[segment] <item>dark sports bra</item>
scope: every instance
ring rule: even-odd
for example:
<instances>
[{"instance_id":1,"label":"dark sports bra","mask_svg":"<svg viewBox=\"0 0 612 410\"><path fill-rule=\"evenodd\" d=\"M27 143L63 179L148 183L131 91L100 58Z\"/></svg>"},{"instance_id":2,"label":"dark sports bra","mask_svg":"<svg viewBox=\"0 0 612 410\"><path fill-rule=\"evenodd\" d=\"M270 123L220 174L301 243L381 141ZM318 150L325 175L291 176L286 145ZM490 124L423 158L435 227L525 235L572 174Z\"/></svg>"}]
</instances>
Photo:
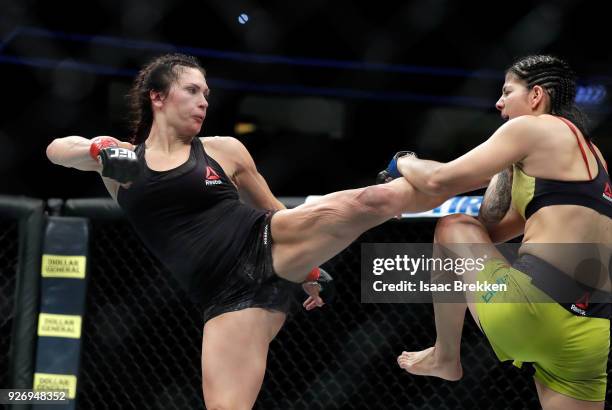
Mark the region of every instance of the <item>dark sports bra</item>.
<instances>
[{"instance_id":1,"label":"dark sports bra","mask_svg":"<svg viewBox=\"0 0 612 410\"><path fill-rule=\"evenodd\" d=\"M514 163L513 168L512 201L516 210L526 219L543 207L554 205L577 205L586 207L612 218L612 183L605 167L602 163L589 140L586 139L587 145L595 157L597 164L597 173L595 178L592 177L584 148L578 136L578 132L575 126L565 118L557 117L567 124L576 137L577 142L579 146L589 174L589 180L583 181L561 181L534 177L526 174Z\"/></svg>"}]
</instances>

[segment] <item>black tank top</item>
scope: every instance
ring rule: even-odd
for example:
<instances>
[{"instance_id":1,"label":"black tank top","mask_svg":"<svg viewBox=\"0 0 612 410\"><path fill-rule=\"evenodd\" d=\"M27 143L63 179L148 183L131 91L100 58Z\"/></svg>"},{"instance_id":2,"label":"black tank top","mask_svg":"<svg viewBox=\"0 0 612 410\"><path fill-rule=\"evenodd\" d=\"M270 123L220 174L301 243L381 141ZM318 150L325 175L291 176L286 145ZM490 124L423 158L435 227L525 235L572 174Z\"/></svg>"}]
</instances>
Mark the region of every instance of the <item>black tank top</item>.
<instances>
[{"instance_id":1,"label":"black tank top","mask_svg":"<svg viewBox=\"0 0 612 410\"><path fill-rule=\"evenodd\" d=\"M242 203L235 187L218 163L207 155L199 138L194 138L191 143L189 159L177 168L162 172L149 169L146 164L144 143L137 146L135 151L143 169L142 176L127 189L119 188L117 200L145 244L160 261L171 271L193 299L199 301L214 292L225 276L235 265L251 230L259 219L264 217L265 211L255 209Z\"/></svg>"}]
</instances>

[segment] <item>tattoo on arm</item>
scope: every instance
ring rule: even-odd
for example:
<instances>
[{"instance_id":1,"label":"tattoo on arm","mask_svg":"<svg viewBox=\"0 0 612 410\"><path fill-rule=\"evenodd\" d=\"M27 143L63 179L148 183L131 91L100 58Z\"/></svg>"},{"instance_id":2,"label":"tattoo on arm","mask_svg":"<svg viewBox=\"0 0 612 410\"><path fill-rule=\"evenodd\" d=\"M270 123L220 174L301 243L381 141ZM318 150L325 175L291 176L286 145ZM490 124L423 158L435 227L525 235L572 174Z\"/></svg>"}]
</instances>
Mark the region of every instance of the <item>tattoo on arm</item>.
<instances>
[{"instance_id":1,"label":"tattoo on arm","mask_svg":"<svg viewBox=\"0 0 612 410\"><path fill-rule=\"evenodd\" d=\"M496 175L489 186L486 191L480 208L478 217L485 225L499 222L505 215L509 209L511 202L512 168L509 168Z\"/></svg>"}]
</instances>

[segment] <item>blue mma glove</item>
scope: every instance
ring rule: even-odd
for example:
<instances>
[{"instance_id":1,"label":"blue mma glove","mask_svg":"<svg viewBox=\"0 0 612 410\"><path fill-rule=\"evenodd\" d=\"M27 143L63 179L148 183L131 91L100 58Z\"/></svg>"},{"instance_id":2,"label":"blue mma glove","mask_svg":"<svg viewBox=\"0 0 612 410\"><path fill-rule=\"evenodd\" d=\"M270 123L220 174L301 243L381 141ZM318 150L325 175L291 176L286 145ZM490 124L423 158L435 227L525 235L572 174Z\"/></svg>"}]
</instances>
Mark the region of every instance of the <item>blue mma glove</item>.
<instances>
[{"instance_id":1,"label":"blue mma glove","mask_svg":"<svg viewBox=\"0 0 612 410\"><path fill-rule=\"evenodd\" d=\"M411 151L398 151L393 157L389 163L386 169L378 173L376 180L377 184L385 183L402 176L397 167L397 163L398 159L404 156L409 155L417 157L415 153Z\"/></svg>"}]
</instances>

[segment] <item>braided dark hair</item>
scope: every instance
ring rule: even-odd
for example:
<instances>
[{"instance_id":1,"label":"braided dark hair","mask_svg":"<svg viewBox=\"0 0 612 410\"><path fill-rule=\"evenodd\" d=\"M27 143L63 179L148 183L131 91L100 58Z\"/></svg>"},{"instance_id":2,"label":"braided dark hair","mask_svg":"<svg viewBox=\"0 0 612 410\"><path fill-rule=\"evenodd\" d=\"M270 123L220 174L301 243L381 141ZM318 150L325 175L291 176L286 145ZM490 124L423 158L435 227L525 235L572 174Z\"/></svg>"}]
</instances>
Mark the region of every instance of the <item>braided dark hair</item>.
<instances>
[{"instance_id":1,"label":"braided dark hair","mask_svg":"<svg viewBox=\"0 0 612 410\"><path fill-rule=\"evenodd\" d=\"M153 121L153 114L150 97L150 91L154 90L166 95L173 82L177 81L181 73L181 69L186 67L195 68L201 71L205 77L206 73L195 57L176 53L174 54L168 54L157 57L142 68L136 77L128 95L130 124L131 142L134 144L139 144L145 141L150 132Z\"/></svg>"},{"instance_id":2,"label":"braided dark hair","mask_svg":"<svg viewBox=\"0 0 612 410\"><path fill-rule=\"evenodd\" d=\"M535 85L539 85L547 92L550 97L551 104L550 109L551 114L564 117L573 122L580 130L584 136L588 138L588 119L584 113L576 106L575 101L577 87L575 74L568 63L557 57L549 55L532 55L517 60L506 72L511 73L527 83L527 88L530 89Z\"/></svg>"}]
</instances>

